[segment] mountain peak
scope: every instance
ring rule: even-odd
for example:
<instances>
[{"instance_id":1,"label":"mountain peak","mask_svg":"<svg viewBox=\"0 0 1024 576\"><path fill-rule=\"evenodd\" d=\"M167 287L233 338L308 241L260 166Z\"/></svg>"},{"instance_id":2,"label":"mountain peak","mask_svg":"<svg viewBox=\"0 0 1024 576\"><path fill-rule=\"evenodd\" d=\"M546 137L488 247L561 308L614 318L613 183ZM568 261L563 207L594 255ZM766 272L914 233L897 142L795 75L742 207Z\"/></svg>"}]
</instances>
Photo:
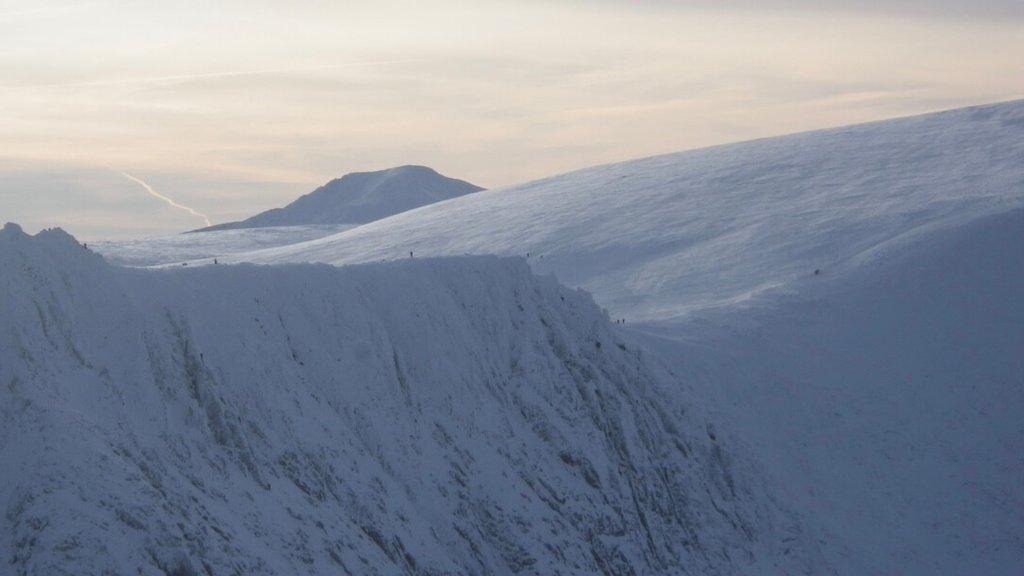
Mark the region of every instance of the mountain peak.
<instances>
[{"instance_id":1,"label":"mountain peak","mask_svg":"<svg viewBox=\"0 0 1024 576\"><path fill-rule=\"evenodd\" d=\"M18 224L11 222L7 222L2 229L2 233L8 235L12 236L16 236L24 234L23 230Z\"/></svg>"},{"instance_id":2,"label":"mountain peak","mask_svg":"<svg viewBox=\"0 0 1024 576\"><path fill-rule=\"evenodd\" d=\"M426 205L476 192L484 189L465 181L446 177L430 167L418 165L403 165L378 171L354 172L333 180L282 208L272 209L242 221L213 226L198 231L318 224L363 224Z\"/></svg>"},{"instance_id":3,"label":"mountain peak","mask_svg":"<svg viewBox=\"0 0 1024 576\"><path fill-rule=\"evenodd\" d=\"M446 178L431 167L419 165L402 165L375 171L354 172L348 173L338 178L331 180L327 185L336 182L347 180L370 177L388 178L416 176L423 177Z\"/></svg>"},{"instance_id":4,"label":"mountain peak","mask_svg":"<svg viewBox=\"0 0 1024 576\"><path fill-rule=\"evenodd\" d=\"M429 167L421 165L403 165L384 170L384 172L392 174L418 173L434 175L440 176L440 174L433 169Z\"/></svg>"}]
</instances>

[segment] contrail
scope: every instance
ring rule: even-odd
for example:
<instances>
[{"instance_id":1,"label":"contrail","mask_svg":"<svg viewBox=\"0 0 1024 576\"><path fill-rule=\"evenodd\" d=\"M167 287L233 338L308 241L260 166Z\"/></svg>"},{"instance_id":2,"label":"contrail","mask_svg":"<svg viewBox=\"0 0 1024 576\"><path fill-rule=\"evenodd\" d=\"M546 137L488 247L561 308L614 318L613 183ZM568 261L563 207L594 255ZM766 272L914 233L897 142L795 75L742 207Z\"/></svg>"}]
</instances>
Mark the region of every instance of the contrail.
<instances>
[{"instance_id":1,"label":"contrail","mask_svg":"<svg viewBox=\"0 0 1024 576\"><path fill-rule=\"evenodd\" d=\"M356 62L323 65L257 69L234 71L223 71L148 77L46 84L26 85L0 86L0 90L23 90L28 89L109 86L184 81L203 79L284 73L337 69L381 66L417 62L422 60L411 59L407 60L395 60Z\"/></svg>"},{"instance_id":2,"label":"contrail","mask_svg":"<svg viewBox=\"0 0 1024 576\"><path fill-rule=\"evenodd\" d=\"M212 226L211 221L206 215L195 210L187 206L182 205L167 197L157 192L148 184L142 180L125 172L117 172L121 175L139 184L151 195L165 202L173 207L183 210L197 217L202 218L207 226Z\"/></svg>"}]
</instances>

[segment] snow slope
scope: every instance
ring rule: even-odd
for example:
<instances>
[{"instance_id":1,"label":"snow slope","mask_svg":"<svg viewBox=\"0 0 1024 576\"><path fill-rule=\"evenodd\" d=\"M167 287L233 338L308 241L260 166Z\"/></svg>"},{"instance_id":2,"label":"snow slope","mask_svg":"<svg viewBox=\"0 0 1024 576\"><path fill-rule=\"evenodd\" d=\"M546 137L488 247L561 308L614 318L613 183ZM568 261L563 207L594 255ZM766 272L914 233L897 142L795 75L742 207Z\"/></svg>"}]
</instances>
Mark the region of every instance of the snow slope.
<instances>
[{"instance_id":1,"label":"snow slope","mask_svg":"<svg viewBox=\"0 0 1024 576\"><path fill-rule=\"evenodd\" d=\"M169 264L179 264L186 261L217 258L238 253L298 243L331 235L351 228L356 225L340 224L328 225L278 226L218 230L199 233L177 234L170 236L132 240L104 241L90 243L89 247L103 255L110 262L118 265L141 267Z\"/></svg>"},{"instance_id":2,"label":"snow slope","mask_svg":"<svg viewBox=\"0 0 1024 576\"><path fill-rule=\"evenodd\" d=\"M743 300L766 290L784 288L820 268L828 270L888 242L938 227L951 227L1024 204L1024 100L716 147L591 168L510 188L490 190L414 210L318 240L239 255L232 259L264 263L312 261L338 264L404 257L412 250L419 255L481 253L529 256L532 267L541 273L554 272L563 283L586 288L615 315L637 320L661 319Z\"/></svg>"},{"instance_id":3,"label":"snow slope","mask_svg":"<svg viewBox=\"0 0 1024 576\"><path fill-rule=\"evenodd\" d=\"M848 269L804 280L791 294L762 296L742 307L694 314L678 322L635 326L648 350L659 350L670 368L691 387L688 393L708 399L739 437L756 440L760 464L793 492L795 508L821 520L830 534L845 541L857 554L834 561L845 574L958 575L1015 576L1024 569L1024 211L1018 208L951 229L941 229L876 254Z\"/></svg>"},{"instance_id":4,"label":"snow slope","mask_svg":"<svg viewBox=\"0 0 1024 576\"><path fill-rule=\"evenodd\" d=\"M819 537L775 504L746 460L737 457L699 406L668 395L665 386L586 294L531 275L522 259L454 258L336 268L325 266L215 266L151 270L113 267L57 229L31 237L10 224L0 232L0 501L0 565L16 574L481 574L709 574L822 573L827 569L817 551Z\"/></svg>"},{"instance_id":5,"label":"snow slope","mask_svg":"<svg viewBox=\"0 0 1024 576\"><path fill-rule=\"evenodd\" d=\"M422 206L480 191L482 188L461 180L446 177L427 167L408 165L375 172L351 173L330 182L282 208L269 210L242 221L222 224L199 230L206 231L274 226L289 226L319 224L360 224L376 220Z\"/></svg>"}]
</instances>

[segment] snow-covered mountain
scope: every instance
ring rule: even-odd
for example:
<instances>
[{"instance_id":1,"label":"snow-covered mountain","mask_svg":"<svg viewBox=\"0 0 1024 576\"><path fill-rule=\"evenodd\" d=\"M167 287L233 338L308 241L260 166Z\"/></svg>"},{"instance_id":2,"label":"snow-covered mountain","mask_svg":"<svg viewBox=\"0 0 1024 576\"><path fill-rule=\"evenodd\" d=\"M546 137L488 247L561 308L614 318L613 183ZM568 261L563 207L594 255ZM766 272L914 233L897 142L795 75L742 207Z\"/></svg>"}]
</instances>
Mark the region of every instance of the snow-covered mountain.
<instances>
[{"instance_id":1,"label":"snow-covered mountain","mask_svg":"<svg viewBox=\"0 0 1024 576\"><path fill-rule=\"evenodd\" d=\"M175 264L191 260L222 258L236 253L289 245L332 235L359 225L426 205L477 192L483 189L463 181L446 177L429 168L420 166L403 166L381 171L353 173L332 181L282 208L269 210L242 221L220 224L181 235L142 239L93 242L93 248L101 253L112 263L136 267Z\"/></svg>"},{"instance_id":2,"label":"snow-covered mountain","mask_svg":"<svg viewBox=\"0 0 1024 576\"><path fill-rule=\"evenodd\" d=\"M561 281L586 288L617 317L626 317L635 341L678 377L677 395L710 400L718 420L749 444L766 475L795 510L825 526L824 532L849 545L849 551L829 557L842 574L1019 574L1024 562L1024 426L1024 311L1024 219L1024 100L888 121L730 145L592 168L512 188L487 191L434 207L426 207L318 240L235 256L240 260L267 263L305 261L343 263L427 255L486 253L528 255L534 271L555 272Z\"/></svg>"},{"instance_id":3,"label":"snow-covered mountain","mask_svg":"<svg viewBox=\"0 0 1024 576\"><path fill-rule=\"evenodd\" d=\"M241 221L222 224L202 229L196 232L278 226L321 225L355 225L370 222L419 207L480 191L482 188L461 180L446 177L427 167L408 165L380 171L352 173L331 181L310 193L302 196L285 207L266 211Z\"/></svg>"},{"instance_id":4,"label":"snow-covered mountain","mask_svg":"<svg viewBox=\"0 0 1024 576\"><path fill-rule=\"evenodd\" d=\"M413 260L342 268L312 265L179 267L157 271L113 267L57 229L32 237L10 224L0 234L0 457L3 467L0 489L0 564L15 574L636 574L819 574L828 568L818 552L820 536L777 505L757 474L695 402L668 392L671 382L651 370L585 293L562 288L552 279L533 276L523 260L488 257Z\"/></svg>"},{"instance_id":5,"label":"snow-covered mountain","mask_svg":"<svg viewBox=\"0 0 1024 576\"><path fill-rule=\"evenodd\" d=\"M531 265L539 272L554 272L563 283L584 287L615 314L635 320L654 320L742 300L768 289L785 287L821 269L830 273L859 256L891 241L937 227L956 226L982 216L1024 204L1024 100L742 143L595 167L510 188L488 190L434 206L428 206L321 239L233 257L240 260L264 263L310 261L341 264L403 257L410 251L423 255L478 253L530 256Z\"/></svg>"},{"instance_id":6,"label":"snow-covered mountain","mask_svg":"<svg viewBox=\"0 0 1024 576\"><path fill-rule=\"evenodd\" d=\"M110 268L54 232L33 239L9 230L1 286L5 291L2 381L4 454L20 486L4 491L13 565L62 566L95 548L94 564L119 568L203 561L242 572L318 572L340 561L348 571L651 573L1019 574L1024 562L1024 299L1024 100L635 160L452 199L306 242L227 255L219 261L292 264L283 267L203 266L208 258L153 271ZM615 327L586 296L530 275L521 260L477 258L422 259L468 253L525 256L531 268L593 292L596 303L630 322ZM378 263L337 269L295 262ZM88 528L71 528L70 513L88 519ZM109 478L97 498L85 489Z\"/></svg>"}]
</instances>

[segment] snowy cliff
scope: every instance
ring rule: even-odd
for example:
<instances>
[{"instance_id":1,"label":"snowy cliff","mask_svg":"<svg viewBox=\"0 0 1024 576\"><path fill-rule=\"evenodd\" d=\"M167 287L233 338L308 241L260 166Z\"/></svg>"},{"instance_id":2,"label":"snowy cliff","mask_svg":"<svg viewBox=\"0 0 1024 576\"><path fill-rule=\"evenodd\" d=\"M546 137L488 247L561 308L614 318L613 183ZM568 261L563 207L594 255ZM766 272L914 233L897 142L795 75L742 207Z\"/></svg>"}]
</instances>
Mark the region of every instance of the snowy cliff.
<instances>
[{"instance_id":1,"label":"snowy cliff","mask_svg":"<svg viewBox=\"0 0 1024 576\"><path fill-rule=\"evenodd\" d=\"M823 573L815 539L778 507L700 408L675 400L585 293L561 288L553 279L533 277L523 260L482 257L408 261L340 268L319 265L179 267L168 271L114 268L58 229L31 237L9 224L0 234L0 457L5 466L0 491L0 564L16 574L138 573L143 574L441 574Z\"/></svg>"}]
</instances>

